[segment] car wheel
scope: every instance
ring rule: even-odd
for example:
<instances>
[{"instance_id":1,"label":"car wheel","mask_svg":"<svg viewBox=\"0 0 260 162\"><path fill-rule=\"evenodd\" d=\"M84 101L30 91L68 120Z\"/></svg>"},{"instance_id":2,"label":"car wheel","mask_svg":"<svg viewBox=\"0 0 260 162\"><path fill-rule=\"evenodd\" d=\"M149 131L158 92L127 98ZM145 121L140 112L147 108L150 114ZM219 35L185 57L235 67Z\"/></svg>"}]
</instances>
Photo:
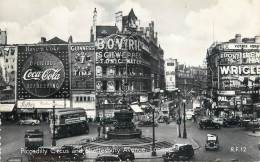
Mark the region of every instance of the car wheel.
<instances>
[{"instance_id":1,"label":"car wheel","mask_svg":"<svg viewBox=\"0 0 260 162\"><path fill-rule=\"evenodd\" d=\"M20 120L19 125L23 125L23 122L21 121Z\"/></svg>"},{"instance_id":2,"label":"car wheel","mask_svg":"<svg viewBox=\"0 0 260 162\"><path fill-rule=\"evenodd\" d=\"M86 129L86 134L89 134L89 129Z\"/></svg>"},{"instance_id":3,"label":"car wheel","mask_svg":"<svg viewBox=\"0 0 260 162\"><path fill-rule=\"evenodd\" d=\"M34 122L30 125L34 126L36 124Z\"/></svg>"}]
</instances>

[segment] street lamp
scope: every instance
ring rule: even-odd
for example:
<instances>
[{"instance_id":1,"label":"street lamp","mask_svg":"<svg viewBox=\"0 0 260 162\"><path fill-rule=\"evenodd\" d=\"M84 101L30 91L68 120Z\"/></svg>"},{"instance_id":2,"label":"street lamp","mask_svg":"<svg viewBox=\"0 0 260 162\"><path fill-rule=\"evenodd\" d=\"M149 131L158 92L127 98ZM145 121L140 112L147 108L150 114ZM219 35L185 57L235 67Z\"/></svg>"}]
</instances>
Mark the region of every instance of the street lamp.
<instances>
[{"instance_id":1,"label":"street lamp","mask_svg":"<svg viewBox=\"0 0 260 162\"><path fill-rule=\"evenodd\" d=\"M53 126L53 135L52 146L56 146L55 133L55 109L56 103L55 105L55 100L53 100L53 106L52 104L53 108L53 120L52 118Z\"/></svg>"},{"instance_id":2,"label":"street lamp","mask_svg":"<svg viewBox=\"0 0 260 162\"><path fill-rule=\"evenodd\" d=\"M183 103L184 109L184 125L183 138L187 138L186 125L186 121L185 123L186 119L185 121L186 116L185 107L186 105L185 104L186 100L182 100L185 102Z\"/></svg>"},{"instance_id":3,"label":"street lamp","mask_svg":"<svg viewBox=\"0 0 260 162\"><path fill-rule=\"evenodd\" d=\"M180 129L181 121L181 116L180 109L180 105L179 103L179 108L178 113L179 117L178 121L179 129L179 136L177 137L181 138L181 127Z\"/></svg>"},{"instance_id":4,"label":"street lamp","mask_svg":"<svg viewBox=\"0 0 260 162\"><path fill-rule=\"evenodd\" d=\"M155 109L153 106L152 108L153 116L152 114L153 120L153 138L152 151L152 156L156 156L155 143L155 124L154 117Z\"/></svg>"}]
</instances>

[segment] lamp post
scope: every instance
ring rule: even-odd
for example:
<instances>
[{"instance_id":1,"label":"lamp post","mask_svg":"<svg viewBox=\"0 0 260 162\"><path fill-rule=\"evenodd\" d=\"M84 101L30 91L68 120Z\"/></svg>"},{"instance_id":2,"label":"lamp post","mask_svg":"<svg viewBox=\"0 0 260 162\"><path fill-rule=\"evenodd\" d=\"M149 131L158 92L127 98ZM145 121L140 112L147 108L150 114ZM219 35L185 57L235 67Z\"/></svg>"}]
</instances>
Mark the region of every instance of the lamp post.
<instances>
[{"instance_id":1,"label":"lamp post","mask_svg":"<svg viewBox=\"0 0 260 162\"><path fill-rule=\"evenodd\" d=\"M180 109L180 105L179 103L179 108L178 113L179 117L178 121L179 129L179 136L177 137L181 138L181 127L180 129L181 121L181 116Z\"/></svg>"},{"instance_id":2,"label":"lamp post","mask_svg":"<svg viewBox=\"0 0 260 162\"><path fill-rule=\"evenodd\" d=\"M56 103L55 105L55 100L53 100L53 120L52 118L53 126L53 135L52 146L56 146L55 133L55 107Z\"/></svg>"},{"instance_id":3,"label":"lamp post","mask_svg":"<svg viewBox=\"0 0 260 162\"><path fill-rule=\"evenodd\" d=\"M155 143L155 127L154 123L155 125L154 119L154 115L155 109L153 106L152 110L153 114L152 113L153 121L153 138L152 151L152 156L156 156Z\"/></svg>"},{"instance_id":4,"label":"lamp post","mask_svg":"<svg viewBox=\"0 0 260 162\"><path fill-rule=\"evenodd\" d=\"M186 119L185 106L187 105L185 105L186 100L184 100L185 102L183 103L184 109L184 125L183 138L187 138L186 125L186 123L185 120L186 122L185 117Z\"/></svg>"}]
</instances>

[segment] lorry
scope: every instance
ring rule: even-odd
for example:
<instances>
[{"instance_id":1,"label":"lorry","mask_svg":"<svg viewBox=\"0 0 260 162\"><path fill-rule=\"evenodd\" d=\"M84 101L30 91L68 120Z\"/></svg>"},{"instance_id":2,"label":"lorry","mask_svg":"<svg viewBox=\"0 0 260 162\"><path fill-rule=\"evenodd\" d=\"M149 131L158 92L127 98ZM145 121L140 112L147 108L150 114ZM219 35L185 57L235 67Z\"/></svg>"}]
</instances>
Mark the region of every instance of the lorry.
<instances>
[{"instance_id":1,"label":"lorry","mask_svg":"<svg viewBox=\"0 0 260 162\"><path fill-rule=\"evenodd\" d=\"M200 109L201 107L200 101L196 100L194 100L193 103L193 108L194 112L196 109Z\"/></svg>"},{"instance_id":2,"label":"lorry","mask_svg":"<svg viewBox=\"0 0 260 162\"><path fill-rule=\"evenodd\" d=\"M34 129L30 130L26 130L25 133L25 138L24 136L25 144L25 148L28 150L36 150L40 147L43 146L43 131L41 131L38 129Z\"/></svg>"}]
</instances>

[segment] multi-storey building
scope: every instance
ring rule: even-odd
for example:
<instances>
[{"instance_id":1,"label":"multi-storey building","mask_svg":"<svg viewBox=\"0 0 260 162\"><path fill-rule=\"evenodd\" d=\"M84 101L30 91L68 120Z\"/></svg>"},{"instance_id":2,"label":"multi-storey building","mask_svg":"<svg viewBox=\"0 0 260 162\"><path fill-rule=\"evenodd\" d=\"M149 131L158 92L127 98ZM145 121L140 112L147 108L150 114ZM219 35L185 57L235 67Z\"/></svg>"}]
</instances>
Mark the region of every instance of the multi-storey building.
<instances>
[{"instance_id":1,"label":"multi-storey building","mask_svg":"<svg viewBox=\"0 0 260 162\"><path fill-rule=\"evenodd\" d=\"M176 81L177 87L179 91L180 89L180 91L184 98L185 97L189 96L191 91L192 91L193 87L192 86L193 82L193 78L190 67L188 67L184 64L178 64L176 71L177 76Z\"/></svg>"},{"instance_id":2,"label":"multi-storey building","mask_svg":"<svg viewBox=\"0 0 260 162\"><path fill-rule=\"evenodd\" d=\"M208 49L207 54L207 69L208 91L210 93L213 100L216 104L215 111L215 115L229 115L227 116L236 115L237 113L250 114L256 116L260 116L259 107L259 96L260 52L259 48L260 46L260 36L255 36L255 38L244 38L242 39L240 34L236 34L235 39L232 39L227 42L215 43Z\"/></svg>"},{"instance_id":3,"label":"multi-storey building","mask_svg":"<svg viewBox=\"0 0 260 162\"><path fill-rule=\"evenodd\" d=\"M203 96L206 94L207 86L207 82L206 84L207 78L206 74L207 72L206 68L204 68L200 66L196 67L191 67L191 71L193 78L192 86L192 90L195 94L197 96Z\"/></svg>"},{"instance_id":4,"label":"multi-storey building","mask_svg":"<svg viewBox=\"0 0 260 162\"><path fill-rule=\"evenodd\" d=\"M140 27L139 23L140 23L132 9L127 16L123 16L121 11L116 13L116 21L115 26L101 26L96 24L97 20L97 12L95 8L93 20L93 25L91 31L91 42L96 42L96 99L97 108L110 104L102 104L105 103L110 103L119 104L123 94L126 93L128 102L139 101L140 98L148 98L148 93L164 89L164 62L163 58L164 54L163 49L158 44L157 37L157 33L154 32L154 22L150 22L149 27ZM102 117L103 112L107 117L113 115L114 105L111 107L106 107L105 113L101 109L96 113Z\"/></svg>"}]
</instances>

